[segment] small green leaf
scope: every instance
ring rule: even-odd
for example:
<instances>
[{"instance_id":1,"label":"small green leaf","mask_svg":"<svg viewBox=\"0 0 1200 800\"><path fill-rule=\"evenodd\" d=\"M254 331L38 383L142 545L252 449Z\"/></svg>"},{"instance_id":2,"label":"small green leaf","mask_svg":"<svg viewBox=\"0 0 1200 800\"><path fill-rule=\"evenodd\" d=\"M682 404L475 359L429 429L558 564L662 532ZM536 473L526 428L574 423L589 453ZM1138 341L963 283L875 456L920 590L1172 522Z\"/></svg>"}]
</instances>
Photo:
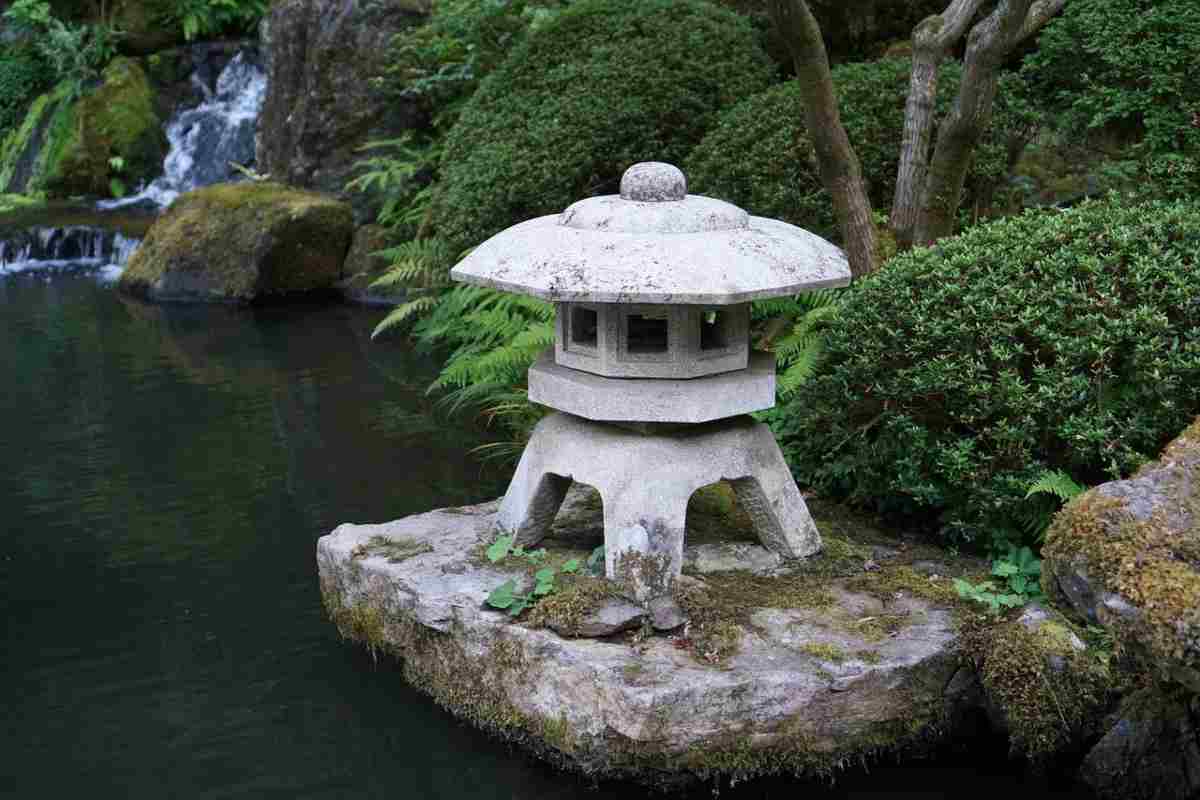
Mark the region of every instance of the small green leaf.
<instances>
[{"instance_id":1,"label":"small green leaf","mask_svg":"<svg viewBox=\"0 0 1200 800\"><path fill-rule=\"evenodd\" d=\"M580 559L575 558L567 561L561 566L560 571L565 574L571 574L576 573L580 569L581 563Z\"/></svg>"},{"instance_id":2,"label":"small green leaf","mask_svg":"<svg viewBox=\"0 0 1200 800\"><path fill-rule=\"evenodd\" d=\"M512 617L517 617L529 606L529 600L528 596L517 596L507 612Z\"/></svg>"},{"instance_id":3,"label":"small green leaf","mask_svg":"<svg viewBox=\"0 0 1200 800\"><path fill-rule=\"evenodd\" d=\"M502 610L511 608L514 603L515 581L510 579L494 589L489 595L486 602L491 607Z\"/></svg>"},{"instance_id":4,"label":"small green leaf","mask_svg":"<svg viewBox=\"0 0 1200 800\"><path fill-rule=\"evenodd\" d=\"M487 549L486 556L491 563L497 563L509 555L514 537L511 535L502 535Z\"/></svg>"}]
</instances>

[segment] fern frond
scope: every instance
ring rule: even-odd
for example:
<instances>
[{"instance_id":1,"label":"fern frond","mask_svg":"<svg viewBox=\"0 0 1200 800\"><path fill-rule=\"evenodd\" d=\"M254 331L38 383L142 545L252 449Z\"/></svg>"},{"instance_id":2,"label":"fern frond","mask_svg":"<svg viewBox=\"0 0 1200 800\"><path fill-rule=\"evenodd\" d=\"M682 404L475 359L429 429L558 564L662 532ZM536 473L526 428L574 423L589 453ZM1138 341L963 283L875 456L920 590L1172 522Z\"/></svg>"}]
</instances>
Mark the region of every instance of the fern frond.
<instances>
[{"instance_id":1,"label":"fern frond","mask_svg":"<svg viewBox=\"0 0 1200 800\"><path fill-rule=\"evenodd\" d=\"M437 304L438 300L437 296L422 296L406 302L392 309L386 317L376 326L371 335L372 339L389 330L399 327L408 323L433 309Z\"/></svg>"},{"instance_id":2,"label":"fern frond","mask_svg":"<svg viewBox=\"0 0 1200 800\"><path fill-rule=\"evenodd\" d=\"M1061 470L1044 470L1030 486L1025 497L1027 499L1042 493L1053 495L1065 503L1086 491L1086 487L1081 485L1072 479L1068 474Z\"/></svg>"}]
</instances>

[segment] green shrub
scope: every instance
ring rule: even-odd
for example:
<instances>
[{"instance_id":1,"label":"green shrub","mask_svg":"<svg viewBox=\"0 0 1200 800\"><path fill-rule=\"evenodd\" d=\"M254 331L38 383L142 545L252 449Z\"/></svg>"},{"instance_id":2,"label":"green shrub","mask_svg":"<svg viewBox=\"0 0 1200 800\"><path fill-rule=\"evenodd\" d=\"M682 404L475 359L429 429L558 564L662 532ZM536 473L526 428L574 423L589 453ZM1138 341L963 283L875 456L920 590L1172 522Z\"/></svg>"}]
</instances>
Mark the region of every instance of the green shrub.
<instances>
[{"instance_id":1,"label":"green shrub","mask_svg":"<svg viewBox=\"0 0 1200 800\"><path fill-rule=\"evenodd\" d=\"M955 541L1017 529L1029 487L1050 468L1088 485L1129 473L1158 450L1200 411L1200 306L1196 291L1200 257L1200 206L1183 202L1128 205L1112 198L1063 212L1035 212L976 227L959 236L902 255L854 286L827 338L822 370L771 416L799 483L885 511L923 517Z\"/></svg>"},{"instance_id":2,"label":"green shrub","mask_svg":"<svg viewBox=\"0 0 1200 800\"><path fill-rule=\"evenodd\" d=\"M1186 2L1164 3L1153 0L1073 0L1040 34L1036 49L1026 59L1021 70L1032 99L1048 112L1059 114L1061 126L1066 130L1095 131L1114 126L1145 135L1141 147L1156 155L1200 150L1200 126L1195 115L1200 113L1200 21L1200 4Z\"/></svg>"},{"instance_id":3,"label":"green shrub","mask_svg":"<svg viewBox=\"0 0 1200 800\"><path fill-rule=\"evenodd\" d=\"M31 100L50 87L47 67L34 48L26 45L2 45L0 49L0 136L21 124Z\"/></svg>"},{"instance_id":4,"label":"green shrub","mask_svg":"<svg viewBox=\"0 0 1200 800\"><path fill-rule=\"evenodd\" d=\"M1200 3L1164 3L1153 0L1074 0L1042 31L1035 50L1026 58L1021 71L1031 103L1055 120L1057 128L1078 140L1080 131L1089 133L1091 142L1116 155L1112 169L1123 170L1129 183L1161 197L1186 197L1200 190L1200 58Z\"/></svg>"},{"instance_id":5,"label":"green shrub","mask_svg":"<svg viewBox=\"0 0 1200 800\"><path fill-rule=\"evenodd\" d=\"M680 161L700 139L720 108L765 88L772 70L748 23L733 12L696 0L583 0L523 40L504 63L485 80L466 105L447 140L432 210L433 230L458 252L523 219L559 211L582 196L615 192L622 170L640 160Z\"/></svg>"},{"instance_id":6,"label":"green shrub","mask_svg":"<svg viewBox=\"0 0 1200 800\"><path fill-rule=\"evenodd\" d=\"M749 98L722 113L718 122L687 159L686 167L691 191L731 201L758 215L779 218L831 238L838 236L831 199L822 185L812 143L803 123L803 108L798 85L791 81ZM858 155L873 207L884 210L891 208L897 175L910 73L909 59L885 59L873 62L846 64L833 69L833 81L847 134ZM976 153L968 179L965 209L983 201L1003 178L1008 166L1007 132L1023 130L1026 121L1006 104L1005 98L1015 81L1007 77L999 93L992 126ZM961 67L951 62L941 69L936 104L939 119L949 110L960 85Z\"/></svg>"}]
</instances>

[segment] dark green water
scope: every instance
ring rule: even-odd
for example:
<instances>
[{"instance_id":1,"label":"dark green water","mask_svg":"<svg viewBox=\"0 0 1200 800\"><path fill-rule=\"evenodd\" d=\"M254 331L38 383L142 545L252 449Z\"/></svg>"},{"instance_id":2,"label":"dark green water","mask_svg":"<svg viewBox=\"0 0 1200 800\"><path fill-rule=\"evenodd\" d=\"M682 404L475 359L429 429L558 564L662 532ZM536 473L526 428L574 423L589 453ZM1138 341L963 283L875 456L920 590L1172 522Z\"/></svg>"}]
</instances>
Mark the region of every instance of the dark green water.
<instances>
[{"instance_id":1,"label":"dark green water","mask_svg":"<svg viewBox=\"0 0 1200 800\"><path fill-rule=\"evenodd\" d=\"M314 561L315 540L342 521L379 521L440 506L485 500L503 490L503 475L483 471L467 451L481 441L478 431L434 417L423 392L436 366L399 343L370 343L368 333L383 312L328 306L236 310L151 307L126 300L87 275L0 275L0 617L4 622L0 693L0 796L22 798L484 798L641 798L637 788L591 785L553 772L454 720L403 684L397 669L341 642L321 610ZM751 784L723 797L938 798L988 790L1030 797L1051 796L1047 785L1030 781L981 742L973 751L926 764L847 775L833 790L785 781Z\"/></svg>"}]
</instances>

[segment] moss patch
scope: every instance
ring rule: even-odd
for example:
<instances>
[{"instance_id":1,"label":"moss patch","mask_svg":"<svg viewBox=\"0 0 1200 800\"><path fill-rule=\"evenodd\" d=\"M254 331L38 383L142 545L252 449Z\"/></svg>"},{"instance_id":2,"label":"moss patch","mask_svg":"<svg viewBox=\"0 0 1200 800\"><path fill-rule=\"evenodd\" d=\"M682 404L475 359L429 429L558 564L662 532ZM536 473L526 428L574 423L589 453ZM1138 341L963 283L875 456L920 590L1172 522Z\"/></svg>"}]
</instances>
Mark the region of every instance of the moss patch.
<instances>
[{"instance_id":1,"label":"moss patch","mask_svg":"<svg viewBox=\"0 0 1200 800\"><path fill-rule=\"evenodd\" d=\"M405 538L399 539L389 539L383 536L377 535L355 548L351 553L351 559L359 559L371 556L378 556L385 557L389 563L395 564L400 563L412 557L433 551L433 547L427 543Z\"/></svg>"},{"instance_id":2,"label":"moss patch","mask_svg":"<svg viewBox=\"0 0 1200 800\"><path fill-rule=\"evenodd\" d=\"M609 600L618 596L616 587L610 582L601 577L570 575L564 576L560 574L558 587L554 593L540 600L525 618L532 627L552 627L563 635L578 636L579 626L585 617Z\"/></svg>"},{"instance_id":3,"label":"moss patch","mask_svg":"<svg viewBox=\"0 0 1200 800\"><path fill-rule=\"evenodd\" d=\"M331 286L338 277L354 226L349 206L332 198L272 183L242 183L211 186L182 195L156 222L122 274L121 288L163 299L248 301L267 294L309 290Z\"/></svg>"},{"instance_id":4,"label":"moss patch","mask_svg":"<svg viewBox=\"0 0 1200 800\"><path fill-rule=\"evenodd\" d=\"M1198 462L1196 451L1200 438L1200 423L1195 423L1165 449L1163 461L1145 465L1137 475L1142 478L1157 470L1163 470L1158 490L1171 497L1144 520L1136 520L1126 508L1125 501L1091 491L1073 500L1056 516L1048 532L1044 550L1043 587L1049 596L1067 604L1060 587L1060 579L1069 580L1065 573L1082 565L1103 590L1117 595L1136 608L1138 613L1104 615L1104 624L1110 627L1119 645L1142 658L1146 665L1169 678L1179 671L1195 674L1200 670L1200 524L1200 493L1192 489Z\"/></svg>"},{"instance_id":5,"label":"moss patch","mask_svg":"<svg viewBox=\"0 0 1200 800\"><path fill-rule=\"evenodd\" d=\"M117 57L104 71L101 84L76 101L56 123L49 148L43 185L50 196L64 197L76 195L115 196L160 173L167 146L161 120L157 115L154 91L145 72L135 60Z\"/></svg>"},{"instance_id":6,"label":"moss patch","mask_svg":"<svg viewBox=\"0 0 1200 800\"><path fill-rule=\"evenodd\" d=\"M1035 761L1043 761L1076 742L1099 723L1116 682L1110 671L1108 654L1092 646L1080 652L1071 645L1073 634L1079 636L1069 621L1061 617L1045 622L1034 632L1015 620L998 625L977 616L962 632L963 645L991 702L1002 711L1009 725L1011 749Z\"/></svg>"}]
</instances>

